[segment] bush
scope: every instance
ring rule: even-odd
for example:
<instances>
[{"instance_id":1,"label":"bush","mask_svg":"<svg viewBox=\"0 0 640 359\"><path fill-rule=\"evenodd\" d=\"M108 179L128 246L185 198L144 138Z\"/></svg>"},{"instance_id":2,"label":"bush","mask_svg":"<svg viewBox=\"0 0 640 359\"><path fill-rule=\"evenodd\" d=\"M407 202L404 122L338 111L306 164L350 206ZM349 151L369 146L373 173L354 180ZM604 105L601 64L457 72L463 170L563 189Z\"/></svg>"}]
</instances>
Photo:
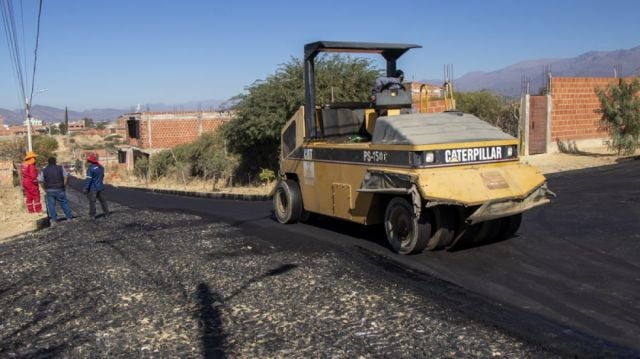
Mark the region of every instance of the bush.
<instances>
[{"instance_id":1,"label":"bush","mask_svg":"<svg viewBox=\"0 0 640 359\"><path fill-rule=\"evenodd\" d=\"M175 176L177 180L184 181L183 176L198 177L206 180L213 177L220 178L225 178L231 175L237 166L237 159L233 156L229 156L225 154L224 141L220 135L207 133L199 137L195 142L178 146L170 150L164 150L152 156L149 165L149 170L151 177L157 179L162 177Z\"/></svg>"},{"instance_id":2,"label":"bush","mask_svg":"<svg viewBox=\"0 0 640 359\"><path fill-rule=\"evenodd\" d=\"M118 134L110 134L104 137L105 142L106 141L116 141L123 138L122 137L122 136Z\"/></svg>"},{"instance_id":3,"label":"bush","mask_svg":"<svg viewBox=\"0 0 640 359\"><path fill-rule=\"evenodd\" d=\"M609 132L611 139L609 143L609 148L615 150L619 153L629 154L634 153L636 149L640 146L639 142L640 134L640 82L636 79L630 82L620 79L619 85L611 85L604 89L596 89L601 105L602 121L603 125Z\"/></svg>"},{"instance_id":4,"label":"bush","mask_svg":"<svg viewBox=\"0 0 640 359\"><path fill-rule=\"evenodd\" d=\"M147 157L140 157L135 161L134 170L134 175L139 178L148 179L149 161Z\"/></svg>"},{"instance_id":5,"label":"bush","mask_svg":"<svg viewBox=\"0 0 640 359\"><path fill-rule=\"evenodd\" d=\"M104 149L106 145L102 144L88 144L86 145L81 145L80 147L84 150L89 150Z\"/></svg>"},{"instance_id":6,"label":"bush","mask_svg":"<svg viewBox=\"0 0 640 359\"><path fill-rule=\"evenodd\" d=\"M262 168L260 173L259 175L260 181L264 183L268 183L272 182L276 178L274 170Z\"/></svg>"}]
</instances>

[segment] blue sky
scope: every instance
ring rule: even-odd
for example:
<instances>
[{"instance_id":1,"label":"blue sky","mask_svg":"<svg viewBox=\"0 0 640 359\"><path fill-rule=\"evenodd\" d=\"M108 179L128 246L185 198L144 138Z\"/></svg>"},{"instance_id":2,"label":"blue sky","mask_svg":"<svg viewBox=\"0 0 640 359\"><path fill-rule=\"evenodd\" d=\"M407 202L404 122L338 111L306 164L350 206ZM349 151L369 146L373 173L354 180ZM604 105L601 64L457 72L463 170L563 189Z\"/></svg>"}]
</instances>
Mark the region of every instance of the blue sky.
<instances>
[{"instance_id":1,"label":"blue sky","mask_svg":"<svg viewBox=\"0 0 640 359\"><path fill-rule=\"evenodd\" d=\"M513 0L441 1L422 0L390 1L313 1L287 0L257 1L237 0L233 1L93 0L44 0L35 88L49 90L35 95L32 103L76 110L111 107L128 109L136 104L164 103L168 104L215 99L224 100L242 92L256 80L264 79L293 57L302 57L303 44L320 40L413 43L423 45L422 49L412 50L398 61L407 79L442 78L443 64L453 64L456 77L472 71L493 71L523 60L573 57L591 50L616 50L640 46L640 0L583 1L541 0L530 2ZM25 38L21 43L21 51L31 75L36 23L37 0L13 0L19 35ZM0 108L16 109L22 107L15 76L11 63L4 28L0 29Z\"/></svg>"}]
</instances>

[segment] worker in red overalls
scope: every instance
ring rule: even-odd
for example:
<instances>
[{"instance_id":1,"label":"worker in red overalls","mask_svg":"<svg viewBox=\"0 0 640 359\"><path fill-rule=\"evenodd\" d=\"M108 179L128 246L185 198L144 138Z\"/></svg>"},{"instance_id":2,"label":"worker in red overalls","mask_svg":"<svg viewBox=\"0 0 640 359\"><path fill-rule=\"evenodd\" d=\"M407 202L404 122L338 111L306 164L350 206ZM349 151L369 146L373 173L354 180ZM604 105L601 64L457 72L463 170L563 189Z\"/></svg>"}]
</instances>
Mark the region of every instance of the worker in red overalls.
<instances>
[{"instance_id":1,"label":"worker in red overalls","mask_svg":"<svg viewBox=\"0 0 640 359\"><path fill-rule=\"evenodd\" d=\"M29 151L26 155L23 163L21 167L22 187L24 192L27 209L29 213L41 213L42 209L40 193L37 179L38 173L36 166L36 159L37 155L32 151Z\"/></svg>"}]
</instances>

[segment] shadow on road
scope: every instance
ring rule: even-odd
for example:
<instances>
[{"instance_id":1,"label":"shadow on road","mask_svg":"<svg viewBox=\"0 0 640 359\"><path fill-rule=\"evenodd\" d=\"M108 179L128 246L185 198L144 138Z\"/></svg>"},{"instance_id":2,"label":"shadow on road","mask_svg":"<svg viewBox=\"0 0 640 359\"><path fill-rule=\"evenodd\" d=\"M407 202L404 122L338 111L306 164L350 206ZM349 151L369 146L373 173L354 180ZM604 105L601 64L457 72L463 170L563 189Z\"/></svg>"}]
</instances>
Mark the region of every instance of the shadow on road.
<instances>
[{"instance_id":1,"label":"shadow on road","mask_svg":"<svg viewBox=\"0 0 640 359\"><path fill-rule=\"evenodd\" d=\"M196 296L198 303L198 313L197 317L201 327L201 343L203 348L204 358L227 358L226 354L223 350L226 343L226 335L222 329L221 313L218 308L222 303L222 299L219 294L211 291L208 285L204 283L200 283L197 287Z\"/></svg>"}]
</instances>

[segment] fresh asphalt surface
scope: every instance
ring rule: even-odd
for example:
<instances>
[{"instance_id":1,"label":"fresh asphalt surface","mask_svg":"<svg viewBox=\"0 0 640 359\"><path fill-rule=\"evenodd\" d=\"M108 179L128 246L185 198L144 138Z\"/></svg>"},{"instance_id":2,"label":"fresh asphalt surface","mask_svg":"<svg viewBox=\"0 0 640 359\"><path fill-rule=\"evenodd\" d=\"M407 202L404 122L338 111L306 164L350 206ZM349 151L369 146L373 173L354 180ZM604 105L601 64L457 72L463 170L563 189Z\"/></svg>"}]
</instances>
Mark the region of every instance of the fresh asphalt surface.
<instances>
[{"instance_id":1,"label":"fresh asphalt surface","mask_svg":"<svg viewBox=\"0 0 640 359\"><path fill-rule=\"evenodd\" d=\"M256 202L192 198L157 194L133 190L108 188L109 199L130 207L192 212L212 219L225 221L257 236L268 232L280 247L290 246L321 247L357 253L353 259L362 262L363 270L375 268L391 276L413 277L434 276L462 287L474 300L469 302L451 297L451 304L476 319L483 320L543 346L562 347L564 352L598 356L598 348L609 348L602 353L640 356L640 161L628 161L616 165L548 175L549 188L559 195L548 205L525 214L522 226L516 236L506 241L453 252L429 252L407 257L394 254L387 247L379 228L367 228L325 218L318 219L309 224L279 225L272 217L270 200ZM416 288L407 288L420 293L418 279ZM79 181L73 181L72 186L77 189Z\"/></svg>"}]
</instances>

